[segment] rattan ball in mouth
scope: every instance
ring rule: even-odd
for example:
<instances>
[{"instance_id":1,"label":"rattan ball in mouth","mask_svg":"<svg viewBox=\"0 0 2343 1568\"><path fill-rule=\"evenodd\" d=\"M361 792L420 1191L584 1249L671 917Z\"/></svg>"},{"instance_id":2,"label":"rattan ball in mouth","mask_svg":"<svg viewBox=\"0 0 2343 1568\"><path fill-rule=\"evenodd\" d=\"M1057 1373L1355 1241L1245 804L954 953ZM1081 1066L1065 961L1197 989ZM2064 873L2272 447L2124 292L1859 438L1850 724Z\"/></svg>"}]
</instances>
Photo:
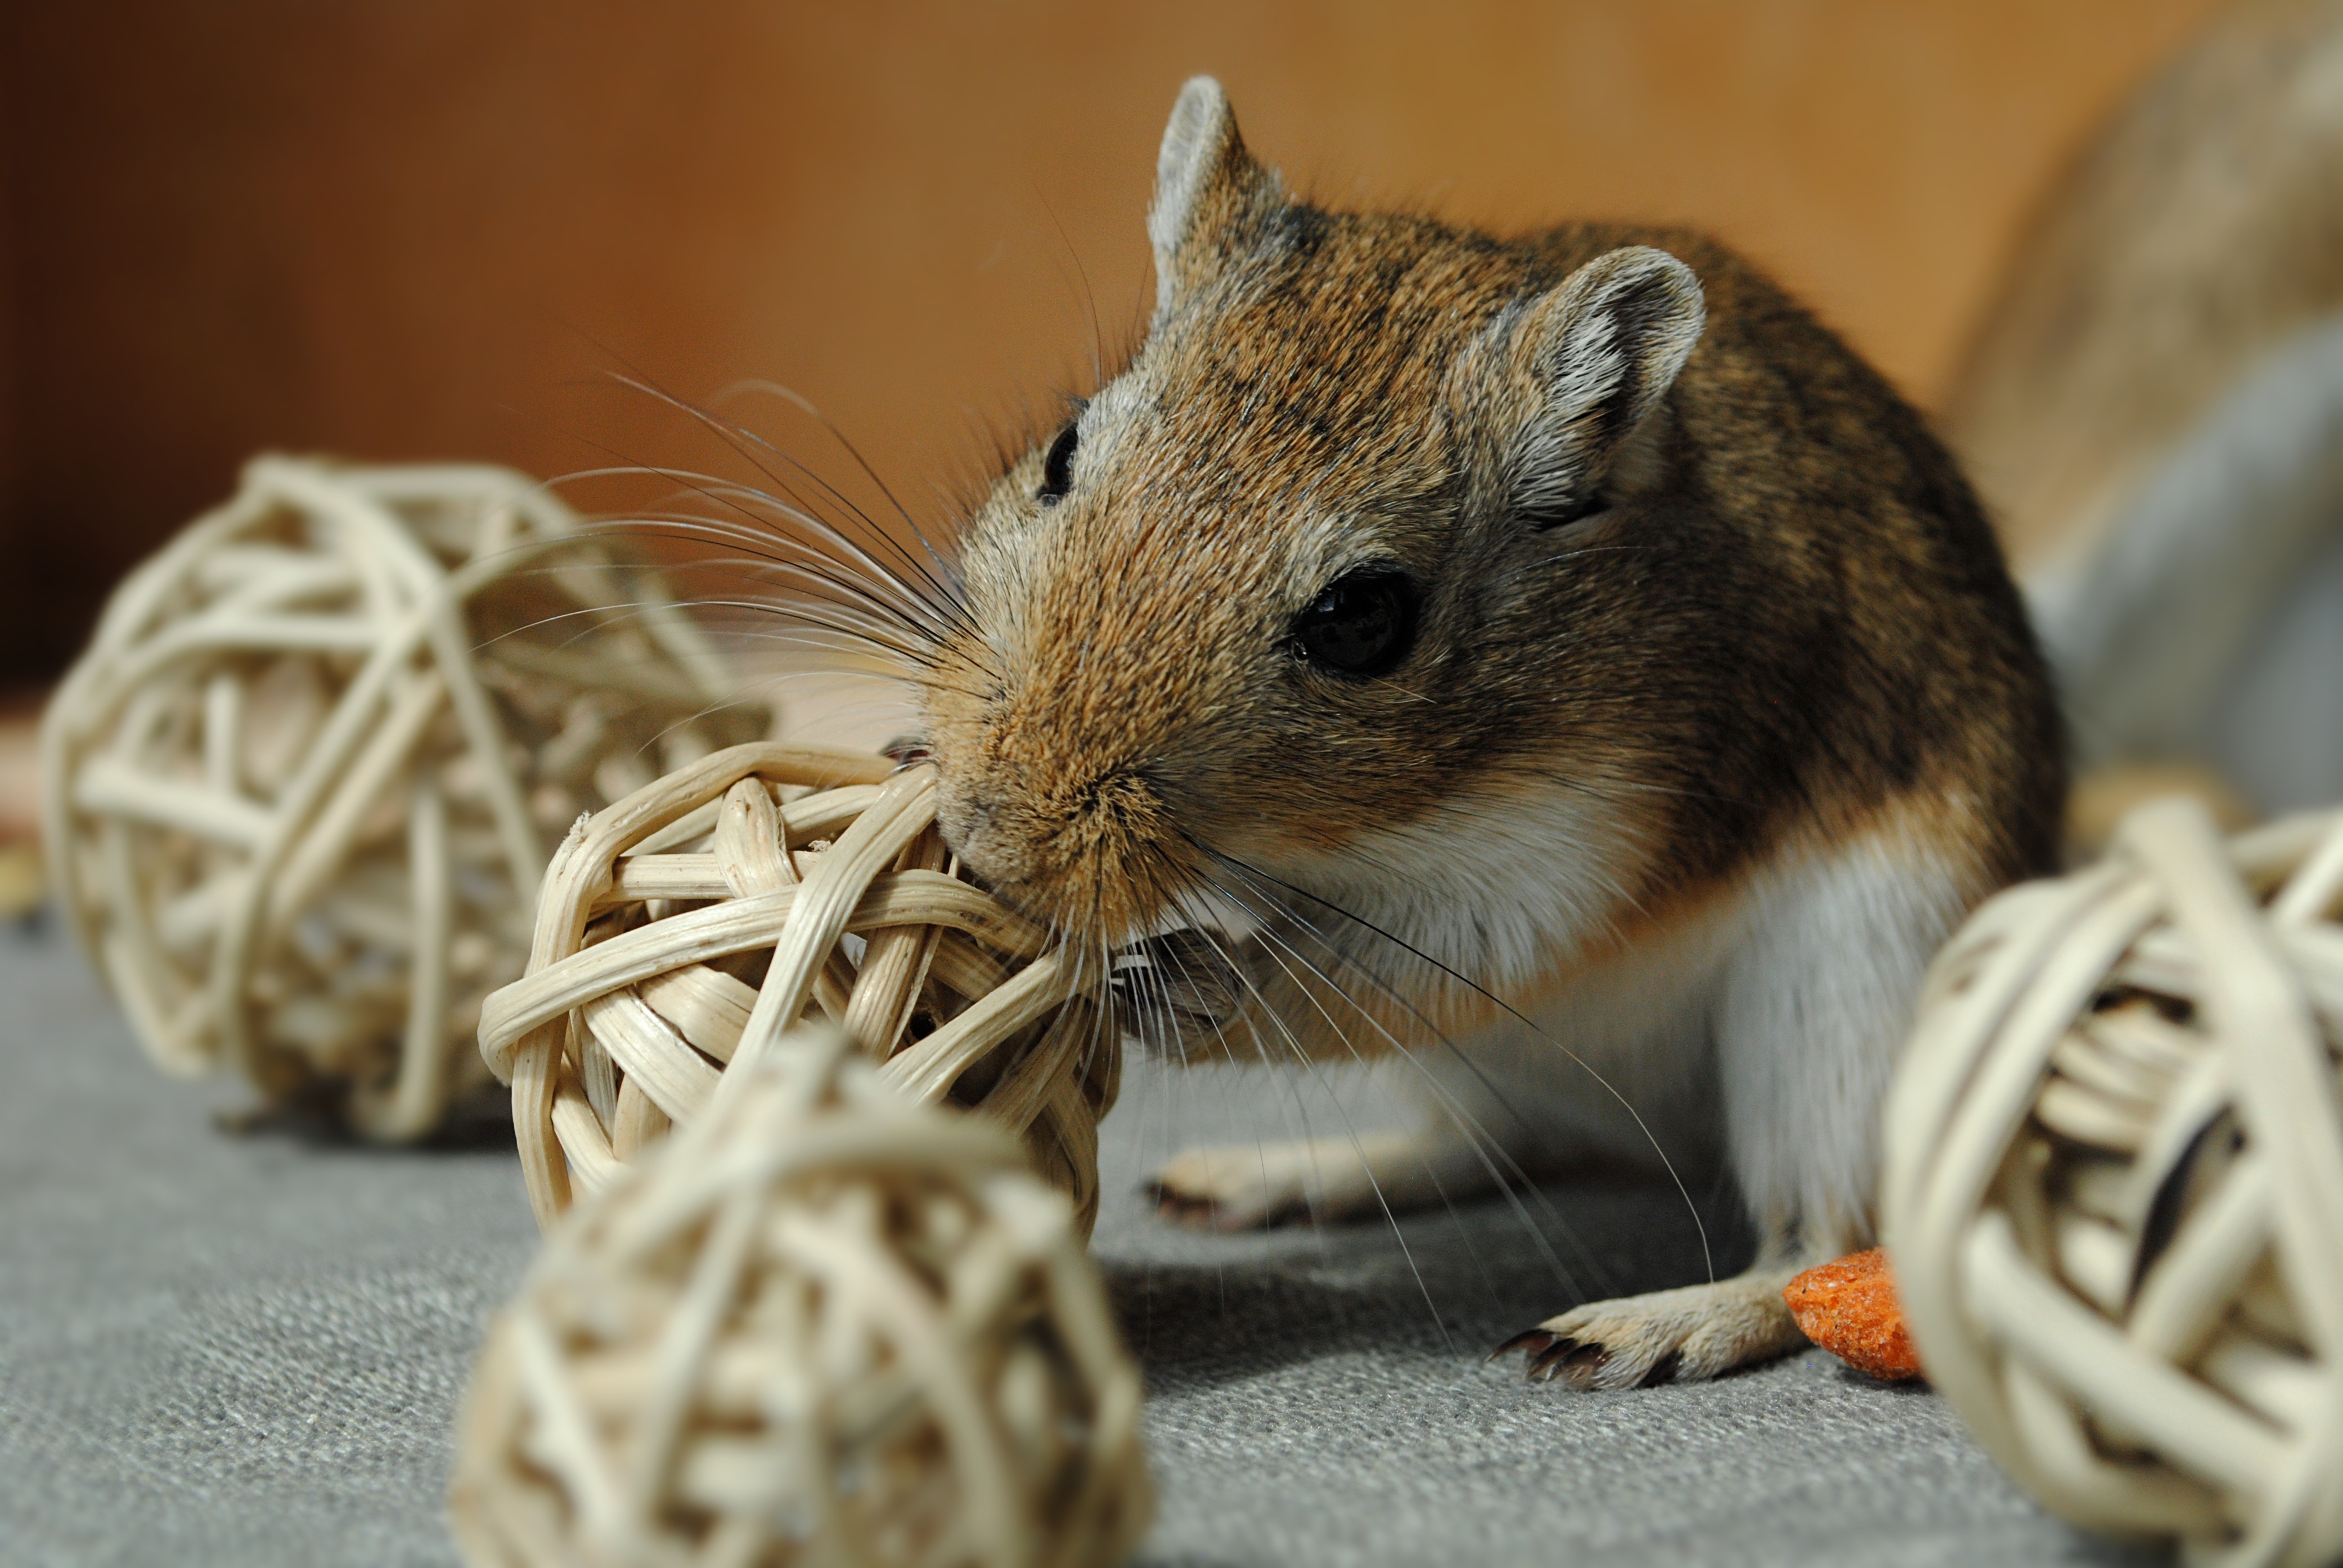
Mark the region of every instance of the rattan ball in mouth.
<instances>
[{"instance_id":1,"label":"rattan ball in mouth","mask_svg":"<svg viewBox=\"0 0 2343 1568\"><path fill-rule=\"evenodd\" d=\"M1086 1237L1098 1209L1097 1124L1116 1098L1121 1050L1102 965L1083 966L1032 922L964 876L937 829L933 767L823 747L762 743L735 748L674 772L578 823L556 855L544 884L527 975L488 998L481 1015L480 1049L498 1078L511 1085L517 1136L539 1222L549 1224L579 1188L596 1189L673 1124L691 1122L800 1020L827 1020L876 1066L880 1081L910 1100L970 1107L1022 1138L1038 1171L1073 1200L1078 1229Z\"/></svg>"}]
</instances>

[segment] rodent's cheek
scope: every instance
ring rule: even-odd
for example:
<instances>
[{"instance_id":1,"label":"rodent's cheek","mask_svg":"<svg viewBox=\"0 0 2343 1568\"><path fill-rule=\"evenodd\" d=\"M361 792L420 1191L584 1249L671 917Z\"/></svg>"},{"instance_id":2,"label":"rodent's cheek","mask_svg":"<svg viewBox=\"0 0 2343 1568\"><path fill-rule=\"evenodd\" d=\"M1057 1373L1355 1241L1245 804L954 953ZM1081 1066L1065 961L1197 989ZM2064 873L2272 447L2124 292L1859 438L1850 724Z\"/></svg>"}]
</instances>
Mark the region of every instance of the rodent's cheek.
<instances>
[{"instance_id":1,"label":"rodent's cheek","mask_svg":"<svg viewBox=\"0 0 2343 1568\"><path fill-rule=\"evenodd\" d=\"M1355 827L1343 813L1321 810L1305 814L1290 809L1282 800L1264 800L1258 810L1215 813L1216 819L1200 834L1218 855L1260 873L1288 880L1312 872L1329 854L1337 853L1352 839Z\"/></svg>"}]
</instances>

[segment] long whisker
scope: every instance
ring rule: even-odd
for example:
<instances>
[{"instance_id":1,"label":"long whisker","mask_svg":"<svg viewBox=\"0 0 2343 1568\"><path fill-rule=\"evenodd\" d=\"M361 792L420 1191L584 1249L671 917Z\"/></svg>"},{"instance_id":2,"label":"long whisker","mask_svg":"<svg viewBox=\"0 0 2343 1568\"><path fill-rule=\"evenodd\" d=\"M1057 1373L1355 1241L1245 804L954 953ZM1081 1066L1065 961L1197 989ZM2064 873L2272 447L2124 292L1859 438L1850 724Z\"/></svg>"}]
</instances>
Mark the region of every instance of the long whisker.
<instances>
[{"instance_id":1,"label":"long whisker","mask_svg":"<svg viewBox=\"0 0 2343 1568\"><path fill-rule=\"evenodd\" d=\"M1292 1088L1291 1130L1305 1146L1313 1141L1314 1134L1308 1108L1296 1086ZM1248 1019L1243 1021L1255 1057L1264 1068L1274 1069L1278 1064L1259 1028ZM1206 1015L1219 1044L1219 1054L1225 1060L1239 1060L1238 1053L1228 1039L1227 1027L1218 1011ZM1313 1231L1322 1229L1324 1218L1320 1211L1318 1197L1304 1181L1301 1196ZM1192 989L1195 983L1194 975L1176 950L1169 950L1165 956L1178 966ZM1166 999L1158 1003L1175 1037L1180 1035L1178 1014ZM1255 1142L1264 1191L1270 1180L1267 1146ZM1363 1162L1365 1149L1353 1133L1351 1143ZM1315 1064L1303 1056L1299 1063L1306 1073L1314 1070ZM1182 1063L1188 1060L1185 1038L1180 1037Z\"/></svg>"},{"instance_id":2,"label":"long whisker","mask_svg":"<svg viewBox=\"0 0 2343 1568\"><path fill-rule=\"evenodd\" d=\"M740 384L743 389L766 391L787 401L815 420L872 483L919 542L940 577L929 578L950 603L960 603L960 573L947 557L938 551L930 539L855 444L819 407L793 389L761 378Z\"/></svg>"},{"instance_id":3,"label":"long whisker","mask_svg":"<svg viewBox=\"0 0 2343 1568\"><path fill-rule=\"evenodd\" d=\"M906 596L906 602L945 622L961 621L955 600L930 578L930 585L946 596L940 600L930 597L866 553L785 486L782 497L739 481L710 476L697 476L710 491L721 495L733 509L752 519L769 514L831 536L869 561L878 578ZM892 540L857 512L855 516L882 545L893 548ZM915 571L921 569L905 558Z\"/></svg>"},{"instance_id":4,"label":"long whisker","mask_svg":"<svg viewBox=\"0 0 2343 1568\"><path fill-rule=\"evenodd\" d=\"M715 416L644 379L613 373L613 378L671 407L699 424L783 491L793 495L787 481L756 457L750 447L761 449L815 484L840 508L861 522L914 573L925 578L944 602L934 607L965 623L965 613L950 588L931 575L837 489L805 464L757 436ZM864 554L839 535L841 545Z\"/></svg>"},{"instance_id":5,"label":"long whisker","mask_svg":"<svg viewBox=\"0 0 2343 1568\"><path fill-rule=\"evenodd\" d=\"M736 547L739 554L705 558L693 563L699 568L739 568L752 577L799 584L820 602L854 612L860 625L869 629L873 616L899 628L909 642L890 637L890 643L911 660L932 669L940 663L943 642L938 628L910 619L890 600L874 594L859 574L801 541L784 537L744 534L730 526L683 516L605 525L612 528L630 530L646 538L679 538L699 542L719 542ZM980 644L972 646L961 638L958 645L962 659L988 675L998 676ZM788 547L810 566L762 547L769 543Z\"/></svg>"},{"instance_id":6,"label":"long whisker","mask_svg":"<svg viewBox=\"0 0 2343 1568\"><path fill-rule=\"evenodd\" d=\"M817 536L841 551L875 584L883 584L900 598L904 611L914 618L933 616L945 625L958 610L938 606L910 587L842 532L808 508L722 478L655 465L628 462L624 456L595 442L587 442L618 461L620 467L592 470L551 483L559 486L581 480L621 476L660 477L682 490L757 524L767 521L760 512L773 513ZM743 498L754 498L758 510L743 504Z\"/></svg>"},{"instance_id":7,"label":"long whisker","mask_svg":"<svg viewBox=\"0 0 2343 1568\"><path fill-rule=\"evenodd\" d=\"M893 601L890 610L931 639L939 638L950 624L950 616L908 586L831 525L813 515L737 482L680 470L637 466L632 474L662 477L687 492L759 525L752 528L717 518L674 513L656 513L647 518L607 515L595 525L605 532L632 529L648 532L646 522L708 533L742 546L784 545L848 571L867 591L880 592ZM805 529L845 554L847 558L811 548L809 541L775 531L764 513L769 513ZM613 477L613 470L605 469L573 477Z\"/></svg>"},{"instance_id":8,"label":"long whisker","mask_svg":"<svg viewBox=\"0 0 2343 1568\"><path fill-rule=\"evenodd\" d=\"M788 485L738 445L739 438L751 440L821 485L844 509L890 547L895 545L861 510L805 465L778 450L771 444L694 407L659 386L641 367L573 320L564 324L605 357L626 368L624 374L606 373L607 380L639 392L679 410L703 425L784 490ZM958 578L891 491L852 443L805 399L779 389L823 426L860 467L919 538L922 548L941 573L941 579L930 576L906 555L906 564L930 582L940 602L925 601L925 596L914 594L910 597L926 602L926 608L972 634L974 630L953 585ZM623 463L625 456L570 431L565 433ZM894 582L893 574L881 569L880 575ZM850 550L856 548L840 539Z\"/></svg>"},{"instance_id":9,"label":"long whisker","mask_svg":"<svg viewBox=\"0 0 2343 1568\"><path fill-rule=\"evenodd\" d=\"M766 518L734 498L747 497L788 519L819 530L822 524L756 491L707 476L684 476L630 461L607 446L573 434L574 438L620 461L613 466L578 471L545 482L549 491L610 477L688 478L678 487L682 493L708 500L747 519L743 524L697 514L671 514L649 519L664 525L659 528L643 526L645 520L609 516L588 518L588 532L606 535L705 533L769 561L772 548L790 548L826 569L823 574L843 573L872 608L897 620L925 641L936 640L938 628L927 619L936 612L920 597L910 593L882 568L874 575L815 548L810 542L777 530ZM548 541L532 539L510 547L511 554L542 550ZM557 575L568 568L558 566L546 569ZM847 585L831 577L832 585L844 589ZM902 596L889 603L888 595Z\"/></svg>"},{"instance_id":10,"label":"long whisker","mask_svg":"<svg viewBox=\"0 0 2343 1568\"><path fill-rule=\"evenodd\" d=\"M1144 877L1151 886L1141 890L1143 897L1155 899L1174 891L1178 883L1193 882L1193 874L1158 853L1126 869L1129 876ZM1189 1061L1187 1042L1180 1029L1178 1013L1161 987L1155 988L1151 996L1171 1038L1178 1044L1182 1063ZM1248 1017L1241 1019L1252 1044L1253 1057L1265 1068L1273 1070L1279 1065L1259 1027ZM1292 1128L1305 1145L1312 1139L1310 1113L1296 1085L1292 1093ZM1206 1013L1219 1041L1221 1057L1230 1060L1240 1060L1238 1051L1229 1040L1222 1012ZM1317 1197L1304 1182L1302 1199L1314 1231L1323 1228ZM1195 978L1175 949L1163 954L1178 965L1192 990ZM1267 1147L1256 1145L1265 1191L1269 1176ZM1316 1065L1302 1052L1296 1059L1305 1073L1314 1071ZM1363 1162L1366 1151L1353 1133L1351 1143Z\"/></svg>"},{"instance_id":11,"label":"long whisker","mask_svg":"<svg viewBox=\"0 0 2343 1568\"><path fill-rule=\"evenodd\" d=\"M484 648L510 638L573 619L592 620L557 646L570 647L601 631L656 614L679 608L718 608L795 623L883 654L896 666L929 664L932 657L916 645L905 645L866 627L825 618L816 607L760 600L678 599L636 600L550 614L498 634L480 644ZM836 641L768 634L769 639L837 652L841 650Z\"/></svg>"},{"instance_id":12,"label":"long whisker","mask_svg":"<svg viewBox=\"0 0 2343 1568\"><path fill-rule=\"evenodd\" d=\"M934 643L913 629L901 628L900 620L873 607L867 598L832 581L821 573L787 562L732 557L704 563L711 567L742 568L748 575L783 583L793 582L810 593L808 597L759 601L703 598L682 601L712 608L741 609L760 604L778 613L827 613L840 625L851 625L921 663L931 663L937 656Z\"/></svg>"},{"instance_id":13,"label":"long whisker","mask_svg":"<svg viewBox=\"0 0 2343 1568\"><path fill-rule=\"evenodd\" d=\"M1347 1111L1343 1110L1338 1101L1336 1104L1338 1113L1342 1116L1354 1149L1360 1155L1362 1167L1383 1211L1413 1270L1414 1266L1413 1256L1407 1250L1404 1235L1401 1232L1379 1182L1375 1177L1372 1161L1367 1160L1363 1145ZM1497 1173L1493 1166L1488 1166L1493 1182L1513 1201L1515 1211L1569 1289L1574 1293L1580 1293L1576 1282L1567 1269L1545 1244L1544 1239L1513 1196L1511 1188ZM1351 1049L1354 1060L1364 1061L1322 1006L1306 988L1297 985L1296 989L1311 1000L1312 1006L1329 1029ZM1425 1172L1438 1193L1443 1206L1453 1215L1456 1206L1427 1160ZM1294 978L1285 960L1275 949L1282 946L1289 953L1295 952L1289 945L1278 941L1274 946L1265 950L1271 960L1285 973L1290 983ZM1482 1274L1485 1282L1489 1279L1488 1271L1476 1249L1472 1246L1469 1235L1459 1232L1476 1271ZM1487 1159L1477 1136L1470 1140L1476 1154L1487 1166ZM1443 1342L1453 1347L1453 1342L1443 1323L1439 1323L1435 1308L1435 1324L1440 1327ZM1266 1009L1266 1002L1257 989L1252 986L1248 978L1247 984L1256 1000L1257 1004ZM1297 1043L1293 1050L1305 1065L1309 1065L1308 1058ZM1418 1279L1419 1287L1423 1286L1420 1273ZM1301 955L1294 953L1298 961ZM1406 1054L1402 1047L1403 1057Z\"/></svg>"}]
</instances>

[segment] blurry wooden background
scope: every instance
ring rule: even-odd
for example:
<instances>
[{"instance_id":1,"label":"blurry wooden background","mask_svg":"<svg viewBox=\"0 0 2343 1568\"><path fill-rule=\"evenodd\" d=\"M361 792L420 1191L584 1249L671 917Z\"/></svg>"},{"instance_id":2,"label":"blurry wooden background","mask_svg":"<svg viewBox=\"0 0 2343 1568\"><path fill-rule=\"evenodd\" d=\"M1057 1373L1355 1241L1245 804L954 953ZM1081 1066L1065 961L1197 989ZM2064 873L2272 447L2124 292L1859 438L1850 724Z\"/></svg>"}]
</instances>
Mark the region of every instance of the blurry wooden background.
<instances>
[{"instance_id":1,"label":"blurry wooden background","mask_svg":"<svg viewBox=\"0 0 2343 1568\"><path fill-rule=\"evenodd\" d=\"M694 399L750 377L781 380L820 404L927 520L945 515L944 486L984 459L987 429L1090 376L1095 312L1110 341L1133 330L1149 285L1141 223L1161 121L1182 78L1208 69L1228 85L1250 143L1302 186L1335 204L1398 199L1503 228L1573 216L1682 218L1710 226L1772 266L1924 403L1943 377L2027 198L2080 133L2210 9L2210 0L1557 0L1510 3L816 5L714 0L660 5L522 0L121 0L105 6L9 0L0 27L0 682L41 678L71 658L111 582L181 522L229 490L239 460L264 447L383 457L488 457L551 475L607 461L707 462L708 445L649 399L595 384L594 372L628 364ZM843 467L799 423L755 417L833 472Z\"/></svg>"}]
</instances>

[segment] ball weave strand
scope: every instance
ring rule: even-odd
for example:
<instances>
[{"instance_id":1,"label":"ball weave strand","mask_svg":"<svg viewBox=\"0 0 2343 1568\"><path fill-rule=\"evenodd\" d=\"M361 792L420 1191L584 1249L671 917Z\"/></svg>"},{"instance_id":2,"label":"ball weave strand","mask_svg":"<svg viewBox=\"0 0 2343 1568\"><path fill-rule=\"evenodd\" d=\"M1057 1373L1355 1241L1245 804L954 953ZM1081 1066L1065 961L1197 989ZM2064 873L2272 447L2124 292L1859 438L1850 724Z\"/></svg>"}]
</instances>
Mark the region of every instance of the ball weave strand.
<instances>
[{"instance_id":1,"label":"ball weave strand","mask_svg":"<svg viewBox=\"0 0 2343 1568\"><path fill-rule=\"evenodd\" d=\"M2001 1464L2058 1513L2095 1529L2179 1541L2192 1561L2313 1566L2343 1555L2343 1115L2338 1115L2338 1050L2343 1044L2343 812L2283 821L2224 844L2200 805L2176 799L2143 807L2124 821L2107 861L2071 877L2012 889L1982 907L1932 966L1915 1035L1889 1100L1882 1222L1911 1332L1926 1372Z\"/></svg>"},{"instance_id":2,"label":"ball weave strand","mask_svg":"<svg viewBox=\"0 0 2343 1568\"><path fill-rule=\"evenodd\" d=\"M452 1098L488 1081L468 1042L481 996L519 972L545 848L579 810L634 789L656 769L767 730L769 715L736 705L725 665L651 573L619 568L557 498L520 475L484 466L361 466L272 457L249 463L236 498L190 526L116 589L87 650L50 702L42 739L48 859L64 908L157 1065L178 1074L236 1067L272 1102L326 1097L363 1133L394 1141L428 1132Z\"/></svg>"},{"instance_id":3,"label":"ball weave strand","mask_svg":"<svg viewBox=\"0 0 2343 1568\"><path fill-rule=\"evenodd\" d=\"M1136 1428L1141 1390L1061 1195L1027 1172L1018 1142L995 1122L907 1101L835 1030L816 1024L779 1040L755 1068L735 1067L728 1097L557 1223L517 1299L490 1327L465 1404L450 1501L457 1534L474 1565L809 1564L1101 1568L1123 1559L1144 1527L1151 1502Z\"/></svg>"},{"instance_id":4,"label":"ball weave strand","mask_svg":"<svg viewBox=\"0 0 2343 1568\"><path fill-rule=\"evenodd\" d=\"M545 876L528 974L485 1001L479 1049L498 1078L512 1086L514 1121L530 1198L541 1224L549 1227L577 1190L605 1186L633 1154L674 1124L693 1121L802 1018L825 1016L877 1064L881 1081L912 1100L971 1106L1023 1137L1037 1171L1074 1200L1078 1228L1086 1238L1098 1209L1097 1126L1117 1094L1121 1046L1097 974L1084 975L1045 930L961 877L937 829L934 767L814 745L764 743L736 747L675 771L575 826Z\"/></svg>"}]
</instances>

